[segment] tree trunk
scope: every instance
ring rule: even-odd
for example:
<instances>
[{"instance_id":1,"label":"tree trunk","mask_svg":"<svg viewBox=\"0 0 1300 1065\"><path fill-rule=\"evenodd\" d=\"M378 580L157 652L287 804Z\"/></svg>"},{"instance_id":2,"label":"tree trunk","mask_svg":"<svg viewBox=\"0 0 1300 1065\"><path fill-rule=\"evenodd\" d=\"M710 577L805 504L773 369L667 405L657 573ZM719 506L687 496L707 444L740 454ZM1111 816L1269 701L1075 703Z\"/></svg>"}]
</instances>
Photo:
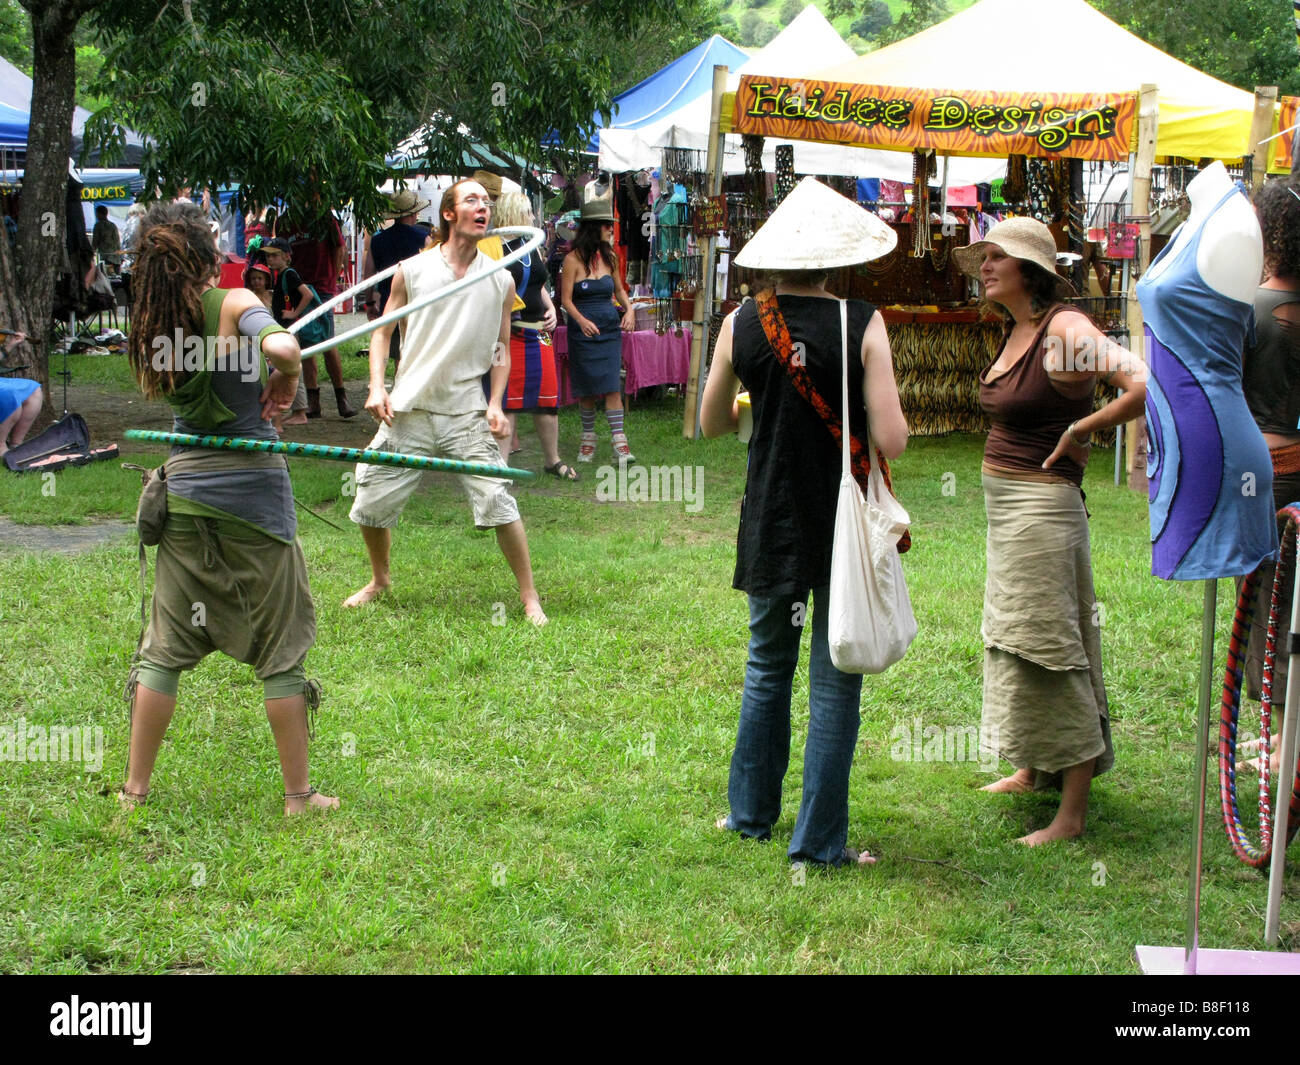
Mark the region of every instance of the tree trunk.
<instances>
[{"instance_id":1,"label":"tree trunk","mask_svg":"<svg viewBox=\"0 0 1300 1065\"><path fill-rule=\"evenodd\" d=\"M48 364L55 282L66 258L66 196L75 89L75 50L72 36L87 5L85 0L21 0L31 16L33 44L33 87L26 161L19 212L16 265L9 263L7 249L0 251L0 281L5 285L0 312L12 326L0 320L0 327L21 329L31 337L31 344L21 346L15 354L32 365L23 374L40 382L48 397L49 381ZM54 405L47 400L40 425L49 421ZM13 300L11 282L16 280L17 301Z\"/></svg>"}]
</instances>

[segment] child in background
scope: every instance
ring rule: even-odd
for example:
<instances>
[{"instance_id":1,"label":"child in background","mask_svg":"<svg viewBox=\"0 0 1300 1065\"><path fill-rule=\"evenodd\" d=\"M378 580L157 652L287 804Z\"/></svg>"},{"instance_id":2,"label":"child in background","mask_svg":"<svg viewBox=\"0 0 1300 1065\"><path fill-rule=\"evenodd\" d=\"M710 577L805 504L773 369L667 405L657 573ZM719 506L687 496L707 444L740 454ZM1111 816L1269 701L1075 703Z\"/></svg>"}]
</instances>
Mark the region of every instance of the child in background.
<instances>
[{"instance_id":1,"label":"child in background","mask_svg":"<svg viewBox=\"0 0 1300 1065\"><path fill-rule=\"evenodd\" d=\"M271 289L270 306L277 324L287 327L292 321L306 312L312 304L312 292L291 264L291 249L288 241L281 238L262 241L261 250L266 259L266 264L274 276L274 283ZM302 421L321 416L319 409L312 411L306 403L305 387L300 376L300 382L306 413L302 415ZM295 397L294 414L283 424L299 424L296 405L299 399ZM316 356L310 356L302 361L314 360Z\"/></svg>"},{"instance_id":2,"label":"child in background","mask_svg":"<svg viewBox=\"0 0 1300 1065\"><path fill-rule=\"evenodd\" d=\"M272 298L273 276L270 268L261 260L261 252L254 252L243 275L243 286L255 293L261 301L274 315ZM307 395L300 375L297 389L288 419L282 414L273 415L272 422L277 432L282 434L284 426L306 424Z\"/></svg>"}]
</instances>

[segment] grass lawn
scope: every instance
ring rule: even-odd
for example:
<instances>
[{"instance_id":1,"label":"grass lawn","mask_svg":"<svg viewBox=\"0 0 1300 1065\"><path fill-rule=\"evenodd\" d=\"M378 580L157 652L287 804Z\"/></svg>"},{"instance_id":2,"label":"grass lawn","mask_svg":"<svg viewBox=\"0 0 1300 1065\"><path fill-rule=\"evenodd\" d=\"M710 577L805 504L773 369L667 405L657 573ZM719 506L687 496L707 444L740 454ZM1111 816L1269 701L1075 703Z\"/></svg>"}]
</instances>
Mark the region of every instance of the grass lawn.
<instances>
[{"instance_id":1,"label":"grass lawn","mask_svg":"<svg viewBox=\"0 0 1300 1065\"><path fill-rule=\"evenodd\" d=\"M682 439L676 399L634 408L628 430L642 464L704 467L704 504L598 502L594 470L573 487L549 480L518 491L550 627L528 626L492 536L475 532L456 482L428 476L395 534L395 596L355 613L338 604L368 576L360 538L348 524L343 465L294 461L298 498L348 529L341 533L308 517L299 522L318 610L319 638L307 666L327 692L312 753L314 783L344 801L337 815L284 820L277 762L252 670L215 655L183 680L180 707L158 761L151 805L128 818L110 796L122 776L128 720L120 693L138 630L136 543L123 539L78 556L0 548L0 724L102 726L105 758L98 772L76 762L0 762L0 972L372 972L425 971L1134 972L1133 945L1183 942L1201 588L1151 579L1145 500L1110 483L1111 452L1097 453L1087 483L1117 764L1094 785L1087 836L1029 852L1011 840L1051 819L1054 798L981 795L979 765L893 759L895 726L979 724L984 521L977 437L914 440L896 467L896 489L913 514L915 547L904 560L921 631L907 659L864 685L862 738L851 780L851 841L881 854L877 867L831 874L793 874L784 856L797 806L806 718L806 650L795 693L795 736L784 812L769 846L719 834L745 656L746 601L730 588L745 451L733 438L695 443ZM58 473L51 497L39 477L0 478L0 513L22 523L133 515L139 478L108 463ZM1207 836L1202 945L1261 948L1265 879L1236 862L1213 815ZM575 410L561 414L562 454L573 457L579 432ZM163 452L123 444L123 460L156 464ZM528 419L522 465L540 465ZM107 360L103 384L127 384ZM1227 632L1227 591L1221 591L1220 634Z\"/></svg>"}]
</instances>

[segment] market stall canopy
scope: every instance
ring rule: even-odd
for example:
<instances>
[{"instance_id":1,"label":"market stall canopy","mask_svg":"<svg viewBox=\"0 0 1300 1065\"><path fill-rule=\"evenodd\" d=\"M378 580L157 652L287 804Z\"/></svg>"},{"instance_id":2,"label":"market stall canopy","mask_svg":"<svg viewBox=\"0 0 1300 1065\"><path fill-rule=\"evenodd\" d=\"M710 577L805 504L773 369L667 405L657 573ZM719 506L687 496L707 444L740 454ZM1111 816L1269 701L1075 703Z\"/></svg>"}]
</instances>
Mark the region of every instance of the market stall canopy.
<instances>
[{"instance_id":1,"label":"market stall canopy","mask_svg":"<svg viewBox=\"0 0 1300 1065\"><path fill-rule=\"evenodd\" d=\"M707 100L712 87L713 68L716 64L737 67L749 58L750 54L719 35L714 35L633 87L615 97L612 103L610 129L635 130L647 125L661 123L663 118L692 100L703 97ZM597 112L593 117L593 134L589 143L589 150L596 153L606 130L601 130L602 116Z\"/></svg>"},{"instance_id":2,"label":"market stall canopy","mask_svg":"<svg viewBox=\"0 0 1300 1065\"><path fill-rule=\"evenodd\" d=\"M1166 157L1237 159L1248 153L1254 96L1176 60L1122 28L1082 0L981 0L968 9L912 37L843 64L828 64L807 87L810 93L817 84L834 83L853 88L924 90L925 97L937 98L948 95L965 101L968 111L977 107L977 96L1004 107L1011 98L1023 109L1056 93L1088 97L1136 96L1143 82L1158 86L1159 120L1156 154ZM984 134L982 130L972 134L968 154L983 154L975 146ZM738 121L746 101L740 98L735 109ZM1056 154L1051 147L1033 154ZM883 121L875 132L887 134Z\"/></svg>"},{"instance_id":3,"label":"market stall canopy","mask_svg":"<svg viewBox=\"0 0 1300 1065\"><path fill-rule=\"evenodd\" d=\"M6 104L0 103L0 147L8 148L25 147L28 133L28 114Z\"/></svg>"},{"instance_id":4,"label":"market stall canopy","mask_svg":"<svg viewBox=\"0 0 1300 1065\"><path fill-rule=\"evenodd\" d=\"M32 89L32 80L19 69L7 60L0 58L0 103L20 113L25 127L30 119ZM142 135L127 129L122 157L117 160L118 164L137 168L142 160L145 143ZM91 116L91 112L84 107L74 107L72 130L73 134L72 153L74 160L80 160L86 122ZM85 165L98 165L100 152L95 150L83 161ZM21 144L25 150L27 138L25 129Z\"/></svg>"},{"instance_id":5,"label":"market stall canopy","mask_svg":"<svg viewBox=\"0 0 1300 1065\"><path fill-rule=\"evenodd\" d=\"M857 55L816 7L809 3L773 40L728 73L727 92L735 92L743 75L759 75L788 79L811 79L829 63L853 61ZM616 172L659 166L663 147L707 150L712 100L710 90L654 122L643 123L639 128L600 130L600 168ZM912 180L912 160L888 152L796 139L794 165L796 173L877 177L908 182ZM949 179L956 184L976 183L1000 176L1004 167L983 162L954 163ZM728 175L744 172L745 165L739 137L727 137L723 168ZM775 139L764 144L763 164L766 171L775 171Z\"/></svg>"}]
</instances>

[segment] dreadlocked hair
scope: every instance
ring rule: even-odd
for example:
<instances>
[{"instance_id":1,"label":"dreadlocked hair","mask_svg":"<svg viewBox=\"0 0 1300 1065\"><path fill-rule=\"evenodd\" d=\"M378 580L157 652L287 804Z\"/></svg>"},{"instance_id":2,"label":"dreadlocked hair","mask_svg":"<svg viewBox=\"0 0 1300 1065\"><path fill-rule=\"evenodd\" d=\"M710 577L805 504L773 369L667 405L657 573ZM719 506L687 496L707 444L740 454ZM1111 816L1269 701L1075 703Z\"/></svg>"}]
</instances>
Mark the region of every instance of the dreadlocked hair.
<instances>
[{"instance_id":1,"label":"dreadlocked hair","mask_svg":"<svg viewBox=\"0 0 1300 1065\"><path fill-rule=\"evenodd\" d=\"M138 384L147 400L172 393L183 384L187 376L174 349L178 331L182 337L203 335L204 325L201 296L204 286L218 270L220 261L214 239L201 209L194 204L168 203L154 205L142 219L132 280L135 297L127 354Z\"/></svg>"}]
</instances>

